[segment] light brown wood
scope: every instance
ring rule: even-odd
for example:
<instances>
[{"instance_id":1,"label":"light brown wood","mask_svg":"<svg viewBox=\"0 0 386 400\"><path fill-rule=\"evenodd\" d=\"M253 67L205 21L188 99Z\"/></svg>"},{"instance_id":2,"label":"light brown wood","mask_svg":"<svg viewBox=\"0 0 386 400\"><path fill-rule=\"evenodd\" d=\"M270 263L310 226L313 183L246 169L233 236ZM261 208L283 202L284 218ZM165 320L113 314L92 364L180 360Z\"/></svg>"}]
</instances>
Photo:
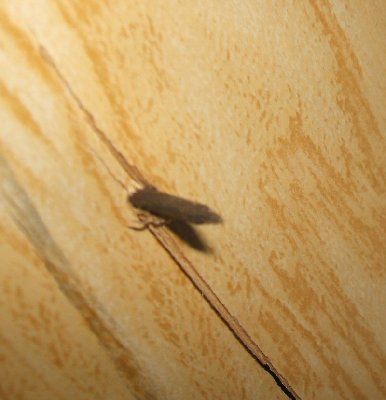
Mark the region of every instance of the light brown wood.
<instances>
[{"instance_id":1,"label":"light brown wood","mask_svg":"<svg viewBox=\"0 0 386 400\"><path fill-rule=\"evenodd\" d=\"M238 2L116 1L107 3L90 1L32 2L3 0L0 4L0 291L0 397L8 399L138 399L284 399L288 397L251 354L267 364L296 397L303 399L385 399L386 348L384 336L386 329L386 77L386 6L384 2L315 2L291 4L248 1ZM224 224L196 228L211 251L197 251L162 228L139 232L127 229L138 217L127 201L127 194L147 180L165 191L208 204L222 215ZM208 298L224 319L208 304Z\"/></svg>"}]
</instances>

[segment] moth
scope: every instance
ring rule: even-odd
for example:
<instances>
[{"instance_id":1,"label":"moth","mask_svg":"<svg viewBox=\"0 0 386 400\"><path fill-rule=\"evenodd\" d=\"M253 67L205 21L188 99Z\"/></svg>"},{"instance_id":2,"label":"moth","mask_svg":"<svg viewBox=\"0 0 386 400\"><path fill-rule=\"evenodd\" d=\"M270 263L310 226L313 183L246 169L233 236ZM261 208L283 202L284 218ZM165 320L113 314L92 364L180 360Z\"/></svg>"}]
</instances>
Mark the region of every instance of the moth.
<instances>
[{"instance_id":1,"label":"moth","mask_svg":"<svg viewBox=\"0 0 386 400\"><path fill-rule=\"evenodd\" d=\"M223 222L221 216L211 210L208 206L166 193L159 191L153 186L148 185L129 195L128 200L134 207L147 212L159 218L165 222L170 221L179 221L191 224L203 224L208 223L215 224Z\"/></svg>"}]
</instances>

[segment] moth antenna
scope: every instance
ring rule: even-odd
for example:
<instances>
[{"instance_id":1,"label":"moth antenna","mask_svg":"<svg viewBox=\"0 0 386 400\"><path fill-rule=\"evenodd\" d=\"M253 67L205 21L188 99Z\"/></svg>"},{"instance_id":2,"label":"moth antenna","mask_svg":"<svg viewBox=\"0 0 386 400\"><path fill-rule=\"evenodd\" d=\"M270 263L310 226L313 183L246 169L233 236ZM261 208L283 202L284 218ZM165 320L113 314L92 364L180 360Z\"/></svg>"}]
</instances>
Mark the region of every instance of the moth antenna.
<instances>
[{"instance_id":1,"label":"moth antenna","mask_svg":"<svg viewBox=\"0 0 386 400\"><path fill-rule=\"evenodd\" d=\"M129 195L129 192L127 188L124 183L115 176L114 175L111 171L107 165L104 161L91 146L87 145L86 146L90 152L94 155L103 166L112 179L116 182L125 190L127 195Z\"/></svg>"}]
</instances>

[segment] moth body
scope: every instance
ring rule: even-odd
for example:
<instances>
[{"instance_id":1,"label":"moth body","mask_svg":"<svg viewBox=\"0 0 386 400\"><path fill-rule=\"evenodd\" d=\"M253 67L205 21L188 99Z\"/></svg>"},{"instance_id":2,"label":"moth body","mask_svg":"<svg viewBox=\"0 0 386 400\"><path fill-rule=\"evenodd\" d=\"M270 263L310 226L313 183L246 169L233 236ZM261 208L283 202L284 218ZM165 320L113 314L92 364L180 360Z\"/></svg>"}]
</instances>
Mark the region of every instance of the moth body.
<instances>
[{"instance_id":1,"label":"moth body","mask_svg":"<svg viewBox=\"0 0 386 400\"><path fill-rule=\"evenodd\" d=\"M158 191L154 186L146 186L130 195L128 199L133 206L140 209L167 220L178 220L183 222L196 224L213 223L222 223L222 217L203 204L191 201L183 198Z\"/></svg>"}]
</instances>

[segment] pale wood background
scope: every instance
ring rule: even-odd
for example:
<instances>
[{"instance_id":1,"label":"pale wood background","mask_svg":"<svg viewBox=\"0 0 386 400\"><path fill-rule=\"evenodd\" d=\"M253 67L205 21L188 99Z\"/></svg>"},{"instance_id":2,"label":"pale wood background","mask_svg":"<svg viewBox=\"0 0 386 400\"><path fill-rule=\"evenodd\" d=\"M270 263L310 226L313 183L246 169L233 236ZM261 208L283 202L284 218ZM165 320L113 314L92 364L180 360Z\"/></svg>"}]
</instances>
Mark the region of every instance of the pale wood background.
<instances>
[{"instance_id":1,"label":"pale wood background","mask_svg":"<svg viewBox=\"0 0 386 400\"><path fill-rule=\"evenodd\" d=\"M95 130L99 127L113 146L151 182L166 191L206 203L222 214L225 224L198 228L212 252L198 252L179 240L177 244L301 399L386 399L386 317L386 2L380 1L259 2L254 0L232 1L97 1L1 0L0 5L0 398L14 399L287 399L268 373L253 359L149 232L135 232L126 227L137 219L117 178L131 191L138 186Z\"/></svg>"}]
</instances>

